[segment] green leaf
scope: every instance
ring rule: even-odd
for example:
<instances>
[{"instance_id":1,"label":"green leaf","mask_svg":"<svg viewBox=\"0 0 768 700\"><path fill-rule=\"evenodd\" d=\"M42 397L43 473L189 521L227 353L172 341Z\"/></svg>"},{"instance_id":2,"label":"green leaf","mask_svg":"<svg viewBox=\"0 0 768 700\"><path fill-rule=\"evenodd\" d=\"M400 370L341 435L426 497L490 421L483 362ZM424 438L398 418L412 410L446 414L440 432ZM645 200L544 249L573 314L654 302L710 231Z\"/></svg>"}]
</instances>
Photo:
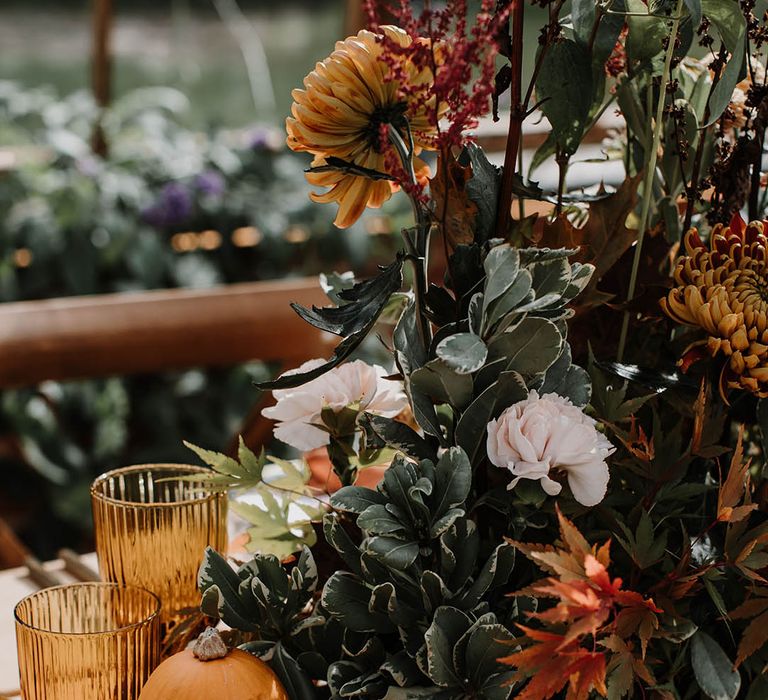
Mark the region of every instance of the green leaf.
<instances>
[{"instance_id":1,"label":"green leaf","mask_svg":"<svg viewBox=\"0 0 768 700\"><path fill-rule=\"evenodd\" d=\"M546 138L535 151L531 160L528 171L529 178L545 161L556 153L557 147L557 141L554 132L550 131L547 135Z\"/></svg>"},{"instance_id":2,"label":"green leaf","mask_svg":"<svg viewBox=\"0 0 768 700\"><path fill-rule=\"evenodd\" d=\"M406 529L403 523L393 516L387 509L385 505L380 504L376 504L368 507L358 518L357 523L358 527L368 535L388 535L393 536L399 539L404 538L406 534Z\"/></svg>"},{"instance_id":3,"label":"green leaf","mask_svg":"<svg viewBox=\"0 0 768 700\"><path fill-rule=\"evenodd\" d=\"M537 298L552 294L560 298L570 284L571 276L571 267L566 258L557 258L556 259L534 263L529 269L531 271L533 279L533 285Z\"/></svg>"},{"instance_id":4,"label":"green leaf","mask_svg":"<svg viewBox=\"0 0 768 700\"><path fill-rule=\"evenodd\" d=\"M563 340L555 324L546 319L535 317L527 317L513 330L497 335L489 345L488 363L503 358L507 359L506 370L517 372L524 376L532 376L546 371L557 359L561 355Z\"/></svg>"},{"instance_id":5,"label":"green leaf","mask_svg":"<svg viewBox=\"0 0 768 700\"><path fill-rule=\"evenodd\" d=\"M393 341L394 347L398 354L398 363L406 376L426 362L426 353L418 333L416 319L416 307L415 302L411 301L404 310L393 332Z\"/></svg>"},{"instance_id":6,"label":"green leaf","mask_svg":"<svg viewBox=\"0 0 768 700\"><path fill-rule=\"evenodd\" d=\"M346 565L351 571L359 576L362 575L362 570L359 550L355 543L339 521L339 517L334 513L328 513L323 520L323 532L327 543L337 551Z\"/></svg>"},{"instance_id":7,"label":"green leaf","mask_svg":"<svg viewBox=\"0 0 768 700\"><path fill-rule=\"evenodd\" d=\"M710 122L704 126L710 126L720 117L730 102L735 87L743 74L745 56L746 34L746 21L738 3L731 0L701 0L701 9L706 17L717 27L724 45L731 55L728 62L711 94L709 102Z\"/></svg>"},{"instance_id":8,"label":"green leaf","mask_svg":"<svg viewBox=\"0 0 768 700\"><path fill-rule=\"evenodd\" d=\"M482 149L473 143L469 143L462 152L459 158L459 163L463 165L470 164L472 168L472 176L465 186L465 190L469 198L477 207L477 212L474 235L475 243L482 243L489 239L493 236L495 226L498 195L500 189L501 169L489 162Z\"/></svg>"},{"instance_id":9,"label":"green leaf","mask_svg":"<svg viewBox=\"0 0 768 700\"><path fill-rule=\"evenodd\" d=\"M595 11L598 4L593 0L573 0L571 13L574 30L574 37L579 44L586 48L592 45L592 64L599 64L602 71L603 65L612 52L624 23L624 18L621 13L625 10L622 0L616 0L610 4L611 14L601 13L599 24L595 29Z\"/></svg>"},{"instance_id":10,"label":"green leaf","mask_svg":"<svg viewBox=\"0 0 768 700\"><path fill-rule=\"evenodd\" d=\"M506 327L511 320L508 316L511 312L518 310L521 304L528 302L533 299L532 286L532 276L529 270L523 268L517 275L512 285L489 309L483 324L485 338L489 331L493 331L497 324Z\"/></svg>"},{"instance_id":11,"label":"green leaf","mask_svg":"<svg viewBox=\"0 0 768 700\"><path fill-rule=\"evenodd\" d=\"M462 409L472 400L473 386L472 377L465 373L458 373L440 358L429 361L410 375L410 381L413 387L430 398L436 403L447 403L456 408Z\"/></svg>"},{"instance_id":12,"label":"green leaf","mask_svg":"<svg viewBox=\"0 0 768 700\"><path fill-rule=\"evenodd\" d=\"M240 594L241 579L229 564L227 560L210 547L207 547L198 574L198 585L203 595L201 607L206 614L220 618L231 627L245 631L254 630L258 627L252 617L252 610L242 600Z\"/></svg>"},{"instance_id":13,"label":"green leaf","mask_svg":"<svg viewBox=\"0 0 768 700\"><path fill-rule=\"evenodd\" d=\"M586 49L569 38L550 45L541 66L540 73L536 83L537 96L541 103L541 109L549 121L558 147L565 155L570 156L577 150L585 127L588 122L593 95L593 75L590 55Z\"/></svg>"},{"instance_id":14,"label":"green leaf","mask_svg":"<svg viewBox=\"0 0 768 700\"><path fill-rule=\"evenodd\" d=\"M409 426L401 422L386 417L365 413L359 418L358 423L365 433L366 439L369 443L374 435L380 441L382 445L389 446L417 459L436 459L435 451L429 443Z\"/></svg>"},{"instance_id":15,"label":"green leaf","mask_svg":"<svg viewBox=\"0 0 768 700\"><path fill-rule=\"evenodd\" d=\"M394 631L393 625L385 615L369 611L371 590L355 576L346 572L335 572L327 581L322 592L322 603L331 615L337 618L350 629L359 632L370 632L385 633Z\"/></svg>"},{"instance_id":16,"label":"green leaf","mask_svg":"<svg viewBox=\"0 0 768 700\"><path fill-rule=\"evenodd\" d=\"M472 472L469 460L465 452L459 447L453 447L443 453L436 466L435 473L436 478L435 489L436 499L433 510L433 519L438 519L451 509L463 506L465 501L469 494L472 480Z\"/></svg>"},{"instance_id":17,"label":"green leaf","mask_svg":"<svg viewBox=\"0 0 768 700\"><path fill-rule=\"evenodd\" d=\"M514 636L507 628L500 624L480 625L471 632L465 653L466 663L466 668L476 688L482 687L488 677L500 671L500 666L497 659L510 654L510 642L514 640Z\"/></svg>"},{"instance_id":18,"label":"green leaf","mask_svg":"<svg viewBox=\"0 0 768 700\"><path fill-rule=\"evenodd\" d=\"M487 435L487 426L488 422L499 415L504 409L526 398L528 394L528 390L522 376L513 370L500 373L498 380L479 395L467 408L462 415L456 427L456 443L463 448L474 466L483 453Z\"/></svg>"},{"instance_id":19,"label":"green leaf","mask_svg":"<svg viewBox=\"0 0 768 700\"><path fill-rule=\"evenodd\" d=\"M483 308L485 313L491 304L508 291L517 276L520 266L520 256L517 249L505 244L496 246L490 250L483 263L486 276L483 294Z\"/></svg>"},{"instance_id":20,"label":"green leaf","mask_svg":"<svg viewBox=\"0 0 768 700\"><path fill-rule=\"evenodd\" d=\"M688 9L693 27L696 28L700 25L702 18L702 0L684 0L686 8Z\"/></svg>"},{"instance_id":21,"label":"green leaf","mask_svg":"<svg viewBox=\"0 0 768 700\"><path fill-rule=\"evenodd\" d=\"M471 625L471 619L464 613L458 609L447 606L437 608L433 620L425 635L427 658L427 674L435 684L444 687L450 687L460 685L460 680L457 675L453 662L453 650L456 644Z\"/></svg>"},{"instance_id":22,"label":"green leaf","mask_svg":"<svg viewBox=\"0 0 768 700\"><path fill-rule=\"evenodd\" d=\"M205 449L188 442L184 440L183 444L192 451L206 464L220 474L241 478L247 475L241 466L237 461L226 455Z\"/></svg>"},{"instance_id":23,"label":"green leaf","mask_svg":"<svg viewBox=\"0 0 768 700\"><path fill-rule=\"evenodd\" d=\"M343 337L342 342L336 347L332 356L327 362L309 371L299 373L284 375L274 380L256 384L261 391L293 388L320 376L343 362L358 346L369 333L392 295L399 290L402 283L402 260L398 258L395 262L384 268L377 277L356 284L351 288L338 293L340 298L347 302L342 306L307 309L295 303L291 305L300 317L317 328Z\"/></svg>"},{"instance_id":24,"label":"green leaf","mask_svg":"<svg viewBox=\"0 0 768 700\"><path fill-rule=\"evenodd\" d=\"M630 13L627 17L628 33L626 43L628 58L633 61L648 62L663 50L663 41L668 33L667 25L664 19L650 15L648 7L642 0L627 0L627 8Z\"/></svg>"},{"instance_id":25,"label":"green leaf","mask_svg":"<svg viewBox=\"0 0 768 700\"><path fill-rule=\"evenodd\" d=\"M369 506L376 504L386 504L387 499L381 492L364 487L356 486L348 486L340 489L331 496L331 505L335 508L358 514L358 515L365 511Z\"/></svg>"},{"instance_id":26,"label":"green leaf","mask_svg":"<svg viewBox=\"0 0 768 700\"><path fill-rule=\"evenodd\" d=\"M290 700L313 700L316 696L314 687L310 679L297 662L285 649L281 641L275 645L269 664L279 678Z\"/></svg>"},{"instance_id":27,"label":"green leaf","mask_svg":"<svg viewBox=\"0 0 768 700\"><path fill-rule=\"evenodd\" d=\"M474 372L482 367L487 356L488 350L482 339L473 333L461 333L446 337L437 345L436 352L437 356L447 364L449 368L460 374L468 374Z\"/></svg>"},{"instance_id":28,"label":"green leaf","mask_svg":"<svg viewBox=\"0 0 768 700\"><path fill-rule=\"evenodd\" d=\"M713 700L734 700L737 696L741 686L741 678L739 672L733 668L732 662L717 642L703 631L699 630L691 639L691 662L696 680L703 692Z\"/></svg>"},{"instance_id":29,"label":"green leaf","mask_svg":"<svg viewBox=\"0 0 768 700\"><path fill-rule=\"evenodd\" d=\"M403 571L413 564L419 552L419 547L417 542L406 542L392 537L376 536L365 541L365 551L369 553L376 559L386 566L398 570Z\"/></svg>"},{"instance_id":30,"label":"green leaf","mask_svg":"<svg viewBox=\"0 0 768 700\"><path fill-rule=\"evenodd\" d=\"M266 459L263 447L260 456L257 457L246 445L240 434L238 446L238 459L243 469L248 474L248 479L257 480L262 480L262 474Z\"/></svg>"}]
</instances>

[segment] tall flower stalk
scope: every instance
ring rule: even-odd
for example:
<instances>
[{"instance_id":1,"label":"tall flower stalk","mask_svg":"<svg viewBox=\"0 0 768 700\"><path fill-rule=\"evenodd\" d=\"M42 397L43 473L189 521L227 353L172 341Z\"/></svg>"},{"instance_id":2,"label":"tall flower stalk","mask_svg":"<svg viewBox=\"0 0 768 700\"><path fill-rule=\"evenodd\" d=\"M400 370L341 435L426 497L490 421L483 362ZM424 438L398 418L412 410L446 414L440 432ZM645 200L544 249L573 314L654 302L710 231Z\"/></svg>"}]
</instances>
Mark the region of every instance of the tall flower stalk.
<instances>
[{"instance_id":1,"label":"tall flower stalk","mask_svg":"<svg viewBox=\"0 0 768 700\"><path fill-rule=\"evenodd\" d=\"M627 296L627 303L631 301L634 296L645 234L648 223L653 186L659 149L663 127L663 119L667 90L671 76L671 70L677 36L684 5L684 0L677 0L666 51L664 67L659 87L659 97L657 105L651 150L648 159L644 178L640 217L638 227L638 238L636 243ZM630 311L626 309L623 316L617 354L617 359L620 363L623 359L630 319Z\"/></svg>"}]
</instances>

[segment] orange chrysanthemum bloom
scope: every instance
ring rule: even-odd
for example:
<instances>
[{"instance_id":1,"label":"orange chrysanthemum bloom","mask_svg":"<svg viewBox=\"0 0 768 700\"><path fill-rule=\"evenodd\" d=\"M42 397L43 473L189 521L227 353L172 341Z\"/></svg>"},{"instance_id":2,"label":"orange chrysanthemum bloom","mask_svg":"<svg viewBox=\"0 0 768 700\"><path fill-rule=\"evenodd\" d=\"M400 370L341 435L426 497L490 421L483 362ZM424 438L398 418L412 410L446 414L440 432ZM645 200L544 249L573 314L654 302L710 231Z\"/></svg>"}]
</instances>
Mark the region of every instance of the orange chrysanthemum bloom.
<instances>
[{"instance_id":1,"label":"orange chrysanthemum bloom","mask_svg":"<svg viewBox=\"0 0 768 700\"><path fill-rule=\"evenodd\" d=\"M433 80L430 69L419 69L402 56L388 56L389 61L403 61L410 85L404 91L398 81L389 79L391 68L382 58L385 49L378 35L363 29L357 35L336 43L335 51L304 79L304 89L293 90L292 116L286 119L287 143L293 151L305 151L315 155L312 167L325 166L327 157L335 157L364 168L386 173L386 154L381 146L381 125L400 124L405 117L410 127L417 152L422 148L429 148L437 132L433 99L424 99L424 93ZM392 194L391 182L338 171L308 172L306 178L312 185L331 188L323 193L311 193L313 201L338 203L335 225L345 229L357 220L366 207L379 208ZM380 29L401 47L409 47L413 40L404 30L392 26L385 26ZM416 162L417 171L423 169L423 163Z\"/></svg>"},{"instance_id":2,"label":"orange chrysanthemum bloom","mask_svg":"<svg viewBox=\"0 0 768 700\"><path fill-rule=\"evenodd\" d=\"M745 224L737 214L728 226L716 225L712 230L709 247L705 246L695 229L691 229L684 238L686 255L681 257L674 272L676 285L661 302L662 308L674 321L703 328L709 336L705 342L707 350L713 357L721 354L728 358L721 375L720 390L723 397L727 388L745 389L763 398L768 396L768 238L765 233L768 222L756 221Z\"/></svg>"}]
</instances>

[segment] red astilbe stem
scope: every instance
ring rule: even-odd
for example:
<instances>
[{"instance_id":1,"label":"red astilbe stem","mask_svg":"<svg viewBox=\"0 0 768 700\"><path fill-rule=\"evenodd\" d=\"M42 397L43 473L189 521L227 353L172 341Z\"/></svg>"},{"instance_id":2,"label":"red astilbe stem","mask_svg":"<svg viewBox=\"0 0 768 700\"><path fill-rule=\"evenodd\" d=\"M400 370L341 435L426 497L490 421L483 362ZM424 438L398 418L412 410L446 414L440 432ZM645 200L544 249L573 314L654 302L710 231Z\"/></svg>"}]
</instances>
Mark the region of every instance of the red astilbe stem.
<instances>
[{"instance_id":1,"label":"red astilbe stem","mask_svg":"<svg viewBox=\"0 0 768 700\"><path fill-rule=\"evenodd\" d=\"M473 137L467 131L477 127L478 119L489 111L490 99L495 87L495 61L499 26L506 20L507 12L494 12L495 0L483 0L472 27L467 24L467 0L449 0L443 9L433 9L430 2L426 0L422 12L415 16L408 0L395 4L367 1L365 5L371 29L378 33L383 21L393 21L411 36L413 42L405 48L386 36L381 36L380 41L384 49L381 59L388 67L388 79L399 84L402 98L410 104L426 106L433 117L431 126L437 133L429 145L437 150L462 146ZM432 80L414 83L408 79L408 67L429 71Z\"/></svg>"},{"instance_id":2,"label":"red astilbe stem","mask_svg":"<svg viewBox=\"0 0 768 700\"><path fill-rule=\"evenodd\" d=\"M502 179L497 211L496 236L500 238L506 238L511 227L512 218L511 213L514 175L516 171L522 134L522 124L525 117L522 101L522 75L524 0L511 0L511 12L512 32L510 65L511 63L511 108Z\"/></svg>"}]
</instances>

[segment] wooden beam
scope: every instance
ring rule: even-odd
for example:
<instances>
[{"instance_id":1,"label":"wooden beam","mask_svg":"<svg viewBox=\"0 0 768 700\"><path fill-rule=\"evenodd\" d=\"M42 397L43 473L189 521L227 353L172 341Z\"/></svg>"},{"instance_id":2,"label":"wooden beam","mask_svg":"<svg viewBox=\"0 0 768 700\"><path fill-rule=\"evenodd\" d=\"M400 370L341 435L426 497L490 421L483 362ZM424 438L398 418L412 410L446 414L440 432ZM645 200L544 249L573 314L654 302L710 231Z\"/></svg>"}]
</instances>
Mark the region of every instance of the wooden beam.
<instances>
[{"instance_id":1,"label":"wooden beam","mask_svg":"<svg viewBox=\"0 0 768 700\"><path fill-rule=\"evenodd\" d=\"M306 306L329 304L316 279L306 279L238 284L206 290L166 290L0 304L0 388L31 386L47 379L62 380L155 372L195 367L228 366L252 360L281 361L287 368L309 358L329 355L338 338L316 330L298 317L289 305L292 300Z\"/></svg>"}]
</instances>

